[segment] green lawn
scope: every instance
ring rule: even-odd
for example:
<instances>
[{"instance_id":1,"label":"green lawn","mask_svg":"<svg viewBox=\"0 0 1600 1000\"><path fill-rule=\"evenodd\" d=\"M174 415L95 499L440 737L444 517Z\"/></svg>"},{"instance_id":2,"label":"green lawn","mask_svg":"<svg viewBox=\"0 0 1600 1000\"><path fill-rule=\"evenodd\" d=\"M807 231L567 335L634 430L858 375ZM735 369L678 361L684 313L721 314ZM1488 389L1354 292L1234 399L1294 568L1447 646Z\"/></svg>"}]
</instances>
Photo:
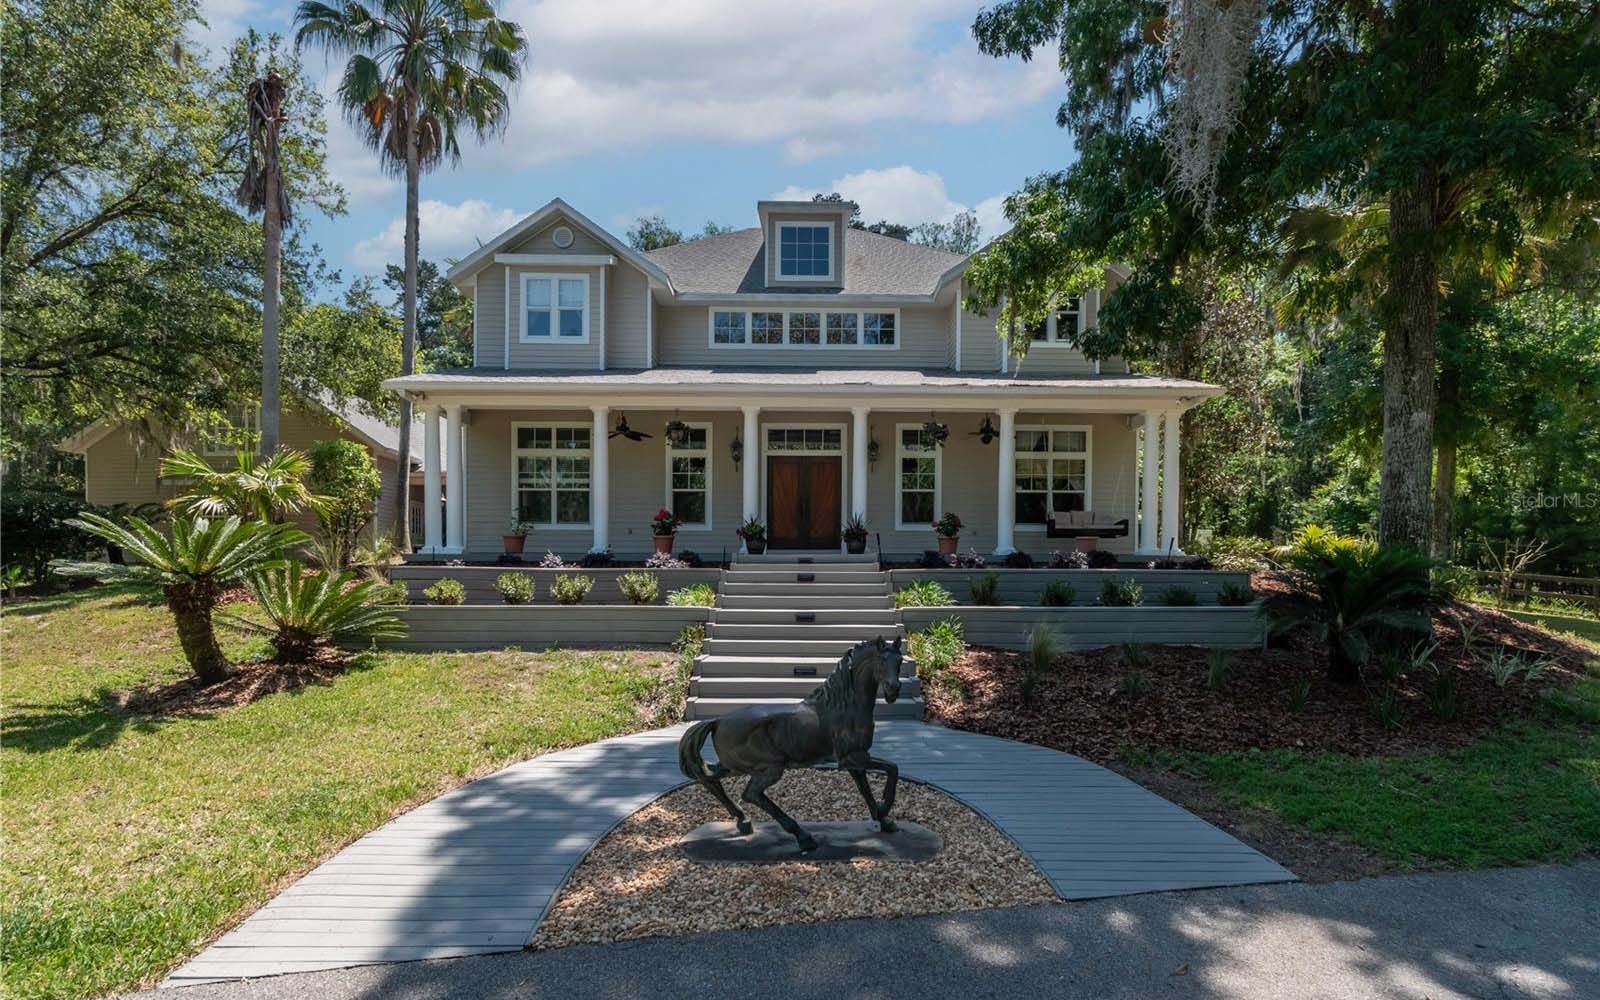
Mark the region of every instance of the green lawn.
<instances>
[{"instance_id":1,"label":"green lawn","mask_svg":"<svg viewBox=\"0 0 1600 1000\"><path fill-rule=\"evenodd\" d=\"M1342 835L1404 867L1479 867L1566 860L1600 851L1600 680L1590 677L1545 705L1531 718L1512 724L1460 751L1422 756L1359 758L1336 754L1306 754L1286 751L1213 754L1163 753L1150 756L1155 763L1203 777L1228 800L1269 811L1294 824Z\"/></svg>"},{"instance_id":2,"label":"green lawn","mask_svg":"<svg viewBox=\"0 0 1600 1000\"><path fill-rule=\"evenodd\" d=\"M152 980L274 894L283 882L407 806L424 801L464 779L552 747L582 743L638 727L637 700L653 692L668 656L613 652L453 655L366 654L340 679L206 717L155 720L108 708L107 693L137 684L177 679L186 673L168 615L149 590L104 588L6 608L0 626L4 671L0 773L3 777L5 862L0 880L5 996L86 998ZM261 651L251 640L224 644L235 658Z\"/></svg>"}]
</instances>

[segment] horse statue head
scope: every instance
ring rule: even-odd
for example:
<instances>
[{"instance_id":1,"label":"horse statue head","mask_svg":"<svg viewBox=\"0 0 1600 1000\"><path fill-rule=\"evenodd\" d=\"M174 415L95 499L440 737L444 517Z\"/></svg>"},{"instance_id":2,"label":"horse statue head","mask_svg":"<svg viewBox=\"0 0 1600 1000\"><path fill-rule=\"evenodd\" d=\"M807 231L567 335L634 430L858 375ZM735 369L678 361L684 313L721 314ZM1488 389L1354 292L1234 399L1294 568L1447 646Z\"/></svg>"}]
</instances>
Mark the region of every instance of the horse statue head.
<instances>
[{"instance_id":1,"label":"horse statue head","mask_svg":"<svg viewBox=\"0 0 1600 1000\"><path fill-rule=\"evenodd\" d=\"M900 676L904 658L902 646L903 640L898 636L891 644L880 636L852 647L847 656L852 669L870 674L862 680L864 687L870 683L873 700L881 688L885 702L894 703L900 694L901 681Z\"/></svg>"}]
</instances>

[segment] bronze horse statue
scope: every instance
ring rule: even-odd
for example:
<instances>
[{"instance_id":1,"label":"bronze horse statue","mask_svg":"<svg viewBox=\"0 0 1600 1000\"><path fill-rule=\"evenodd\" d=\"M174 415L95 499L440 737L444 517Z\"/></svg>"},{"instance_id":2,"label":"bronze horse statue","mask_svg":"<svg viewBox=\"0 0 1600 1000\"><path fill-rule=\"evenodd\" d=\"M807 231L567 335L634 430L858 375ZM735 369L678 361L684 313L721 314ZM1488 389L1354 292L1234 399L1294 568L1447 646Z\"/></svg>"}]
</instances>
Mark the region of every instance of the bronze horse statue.
<instances>
[{"instance_id":1,"label":"bronze horse statue","mask_svg":"<svg viewBox=\"0 0 1600 1000\"><path fill-rule=\"evenodd\" d=\"M831 762L850 773L881 831L894 833L896 825L890 815L896 792L898 769L895 763L869 755L874 733L874 706L881 686L886 703L898 699L903 658L901 638L889 644L881 636L858 644L846 652L826 681L795 706L745 708L722 717L694 723L681 737L678 750L681 772L713 794L732 815L741 835L754 830L745 813L731 800L720 779L733 775L749 775L741 799L764 810L795 838L802 853L816 849L817 841L765 794L786 770ZM882 805L875 801L865 773L870 770L886 774ZM709 767L701 754L708 738L712 741L719 763Z\"/></svg>"}]
</instances>

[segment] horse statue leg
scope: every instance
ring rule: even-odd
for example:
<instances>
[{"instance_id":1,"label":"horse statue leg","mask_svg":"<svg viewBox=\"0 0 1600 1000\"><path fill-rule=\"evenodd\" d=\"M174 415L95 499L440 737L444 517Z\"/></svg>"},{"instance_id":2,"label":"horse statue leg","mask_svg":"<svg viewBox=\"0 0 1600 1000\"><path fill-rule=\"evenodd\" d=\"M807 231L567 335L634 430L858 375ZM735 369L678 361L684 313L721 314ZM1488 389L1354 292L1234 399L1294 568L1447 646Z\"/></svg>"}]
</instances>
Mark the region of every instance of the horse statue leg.
<instances>
[{"instance_id":1,"label":"horse statue leg","mask_svg":"<svg viewBox=\"0 0 1600 1000\"><path fill-rule=\"evenodd\" d=\"M787 832L796 838L800 851L806 853L816 849L818 842L765 794L765 790L781 778L784 770L779 765L751 775L741 797L744 801L758 806L770 815Z\"/></svg>"},{"instance_id":2,"label":"horse statue leg","mask_svg":"<svg viewBox=\"0 0 1600 1000\"><path fill-rule=\"evenodd\" d=\"M896 794L898 778L898 767L892 762L871 756L861 751L850 755L841 762L841 767L850 773L867 805L872 818L879 823L881 832L891 833L897 831L897 825L890 815ZM878 770L887 776L882 804L875 800L866 777L867 770Z\"/></svg>"},{"instance_id":3,"label":"horse statue leg","mask_svg":"<svg viewBox=\"0 0 1600 1000\"><path fill-rule=\"evenodd\" d=\"M753 832L753 826L743 811L738 808L728 794L720 779L730 773L720 764L714 769L707 766L701 752L706 741L715 731L720 720L713 719L693 724L680 739L679 750L680 769L684 775L711 793L728 811L735 821L739 834L749 834Z\"/></svg>"}]
</instances>

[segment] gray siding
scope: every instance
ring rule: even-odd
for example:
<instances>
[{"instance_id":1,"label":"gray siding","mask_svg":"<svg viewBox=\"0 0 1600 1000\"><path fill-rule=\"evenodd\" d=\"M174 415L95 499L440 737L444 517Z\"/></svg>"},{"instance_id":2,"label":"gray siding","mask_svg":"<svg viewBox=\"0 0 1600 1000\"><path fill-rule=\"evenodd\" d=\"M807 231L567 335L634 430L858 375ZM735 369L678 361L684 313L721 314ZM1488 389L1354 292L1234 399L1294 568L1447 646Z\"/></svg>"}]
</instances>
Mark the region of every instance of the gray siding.
<instances>
[{"instance_id":1,"label":"gray siding","mask_svg":"<svg viewBox=\"0 0 1600 1000\"><path fill-rule=\"evenodd\" d=\"M899 349L831 349L812 347L711 347L709 341L710 306L664 306L656 309L657 356L661 365L732 366L798 366L820 368L863 368L938 369L948 366L953 335L953 311L948 307L899 307ZM802 300L789 305L753 306L748 308L829 310L828 303Z\"/></svg>"},{"instance_id":2,"label":"gray siding","mask_svg":"<svg viewBox=\"0 0 1600 1000\"><path fill-rule=\"evenodd\" d=\"M826 287L839 287L844 283L845 269L850 264L845 255L845 238L846 220L842 213L837 215L791 214L775 213L768 216L767 222L765 264L766 286L775 291L787 288ZM818 225L826 224L832 227L833 251L836 258L833 279L813 282L797 281L793 279L779 280L777 276L779 223L796 223Z\"/></svg>"},{"instance_id":3,"label":"gray siding","mask_svg":"<svg viewBox=\"0 0 1600 1000\"><path fill-rule=\"evenodd\" d=\"M582 646L603 647L670 646L684 627L709 620L710 609L693 607L648 607L592 605L561 606L547 604L519 606L410 606L397 611L409 632L404 638L378 640L380 648L421 651L502 649L511 645L529 649Z\"/></svg>"},{"instance_id":4,"label":"gray siding","mask_svg":"<svg viewBox=\"0 0 1600 1000\"><path fill-rule=\"evenodd\" d=\"M1027 649L1031 630L1041 622L1056 632L1062 644L1069 649L1087 649L1126 643L1200 646L1215 648L1251 648L1261 644L1264 634L1263 623L1254 607L1212 607L1184 608L1148 607L1124 608L1081 607L1059 608L975 607L903 609L902 616L908 632L919 631L936 621L953 616L962 620L966 640L971 644L1011 649Z\"/></svg>"}]
</instances>

